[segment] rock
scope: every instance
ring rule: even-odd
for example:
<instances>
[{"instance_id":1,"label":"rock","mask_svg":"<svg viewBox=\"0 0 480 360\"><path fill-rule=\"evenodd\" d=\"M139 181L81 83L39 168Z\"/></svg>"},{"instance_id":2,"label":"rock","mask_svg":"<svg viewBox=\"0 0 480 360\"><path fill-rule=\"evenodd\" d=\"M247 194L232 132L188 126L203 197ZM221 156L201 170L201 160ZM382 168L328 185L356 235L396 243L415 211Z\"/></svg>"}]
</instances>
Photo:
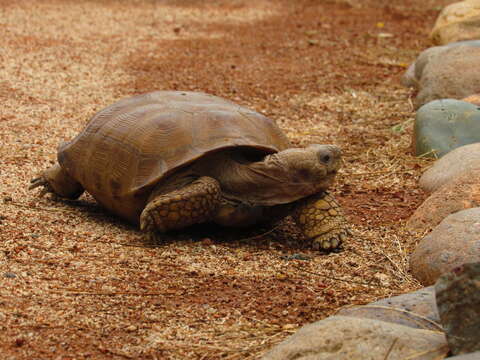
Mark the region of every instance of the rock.
<instances>
[{"instance_id":1,"label":"rock","mask_svg":"<svg viewBox=\"0 0 480 360\"><path fill-rule=\"evenodd\" d=\"M480 207L480 169L474 169L460 175L456 178L442 186L434 192L419 206L408 220L406 226L408 230L419 232L424 232L434 228L444 219L451 214L467 209Z\"/></svg>"},{"instance_id":2,"label":"rock","mask_svg":"<svg viewBox=\"0 0 480 360\"><path fill-rule=\"evenodd\" d=\"M410 259L410 269L413 275L425 286L432 285L437 280L440 275L466 263L480 261L480 208L471 208L473 209L464 210L448 216L428 235L421 239Z\"/></svg>"},{"instance_id":3,"label":"rock","mask_svg":"<svg viewBox=\"0 0 480 360\"><path fill-rule=\"evenodd\" d=\"M442 49L432 50L417 60L415 66L415 78L417 82L418 93L414 101L415 109L433 100L450 98L453 99L461 99L467 96L480 92L480 67L478 67L478 60L480 56L480 47L463 44L458 44L455 46L446 46Z\"/></svg>"},{"instance_id":4,"label":"rock","mask_svg":"<svg viewBox=\"0 0 480 360\"><path fill-rule=\"evenodd\" d=\"M413 141L415 153L418 156L441 157L452 150L461 146L473 143L480 142L480 107L467 102L451 99L438 100L433 101L421 107L417 112L415 120L414 129Z\"/></svg>"},{"instance_id":5,"label":"rock","mask_svg":"<svg viewBox=\"0 0 480 360\"><path fill-rule=\"evenodd\" d=\"M480 0L464 0L466 1L457 2L445 7L438 16L431 33L430 34L430 39L436 44L444 44L464 40L480 38Z\"/></svg>"},{"instance_id":6,"label":"rock","mask_svg":"<svg viewBox=\"0 0 480 360\"><path fill-rule=\"evenodd\" d=\"M432 167L425 171L422 175L419 181L420 187L427 192L432 193L445 184L456 179L463 174L467 172L471 172L476 169L480 169L480 143L472 143L474 144L465 145L457 148L448 153L440 159L435 162Z\"/></svg>"},{"instance_id":7,"label":"rock","mask_svg":"<svg viewBox=\"0 0 480 360\"><path fill-rule=\"evenodd\" d=\"M461 265L452 271L441 276L435 285L436 299L441 320L445 330L449 347L453 355L465 354L476 351L480 351L480 262Z\"/></svg>"},{"instance_id":8,"label":"rock","mask_svg":"<svg viewBox=\"0 0 480 360\"><path fill-rule=\"evenodd\" d=\"M462 99L462 101L469 102L478 106L480 106L480 94L474 94Z\"/></svg>"},{"instance_id":9,"label":"rock","mask_svg":"<svg viewBox=\"0 0 480 360\"><path fill-rule=\"evenodd\" d=\"M447 49L458 46L463 46L480 47L480 40L469 40L465 41L462 41L450 43L446 45L441 46L437 46L431 47L423 51L419 54L417 58L409 67L402 78L401 83L405 86L410 87L419 88L424 68L429 63L430 59L441 55L442 52Z\"/></svg>"},{"instance_id":10,"label":"rock","mask_svg":"<svg viewBox=\"0 0 480 360\"><path fill-rule=\"evenodd\" d=\"M362 318L366 318L394 323L415 328L437 331L441 330L440 320L435 301L434 287L430 286L417 291L393 297L380 300L367 305L342 308L336 315Z\"/></svg>"},{"instance_id":11,"label":"rock","mask_svg":"<svg viewBox=\"0 0 480 360\"><path fill-rule=\"evenodd\" d=\"M456 356L445 358L445 360L480 360L480 351L472 353L470 353Z\"/></svg>"},{"instance_id":12,"label":"rock","mask_svg":"<svg viewBox=\"0 0 480 360\"><path fill-rule=\"evenodd\" d=\"M340 316L334 316L323 320L304 326L292 336L275 347L261 359L266 360L316 360L382 359L388 358L388 360L405 359L411 357L417 359L441 359L448 351L444 334L440 332L416 329L406 326L368 319ZM413 355L422 353L419 357Z\"/></svg>"}]
</instances>

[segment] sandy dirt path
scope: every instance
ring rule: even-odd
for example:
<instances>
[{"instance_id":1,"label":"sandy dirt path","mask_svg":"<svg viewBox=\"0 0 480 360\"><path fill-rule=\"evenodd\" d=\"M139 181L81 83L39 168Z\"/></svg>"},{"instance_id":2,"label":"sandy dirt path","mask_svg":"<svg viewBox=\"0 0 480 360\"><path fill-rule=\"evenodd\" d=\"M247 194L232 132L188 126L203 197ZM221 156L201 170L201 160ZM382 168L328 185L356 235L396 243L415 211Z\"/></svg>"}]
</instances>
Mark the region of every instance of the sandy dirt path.
<instances>
[{"instance_id":1,"label":"sandy dirt path","mask_svg":"<svg viewBox=\"0 0 480 360\"><path fill-rule=\"evenodd\" d=\"M0 352L5 359L255 359L302 325L326 317L344 305L359 304L417 289L419 285L408 272L408 255L417 240L404 232L404 222L424 197L415 182L426 163L412 157L409 150L413 115L409 91L399 85L399 78L419 51L429 46L427 35L439 10L439 1L255 0L36 1L1 1L0 8ZM240 232L207 227L182 232L156 244L147 243L137 230L105 212L87 194L77 202L57 202L27 190L31 178L55 161L57 144L73 137L96 111L125 96L163 89L206 91L250 107L276 120L294 144L335 143L343 148L345 163L334 190L351 221L354 234L341 253L322 255L303 247L296 228L287 220L271 231L262 227ZM309 255L311 260L284 260L295 252Z\"/></svg>"}]
</instances>

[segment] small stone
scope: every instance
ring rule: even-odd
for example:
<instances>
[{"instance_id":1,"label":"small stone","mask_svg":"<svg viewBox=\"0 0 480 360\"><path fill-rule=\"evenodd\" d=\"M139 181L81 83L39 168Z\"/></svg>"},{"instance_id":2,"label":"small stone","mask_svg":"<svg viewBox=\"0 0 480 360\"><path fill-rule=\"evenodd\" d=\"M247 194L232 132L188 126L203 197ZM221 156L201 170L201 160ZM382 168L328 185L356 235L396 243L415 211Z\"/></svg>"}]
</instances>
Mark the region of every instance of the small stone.
<instances>
[{"instance_id":1,"label":"small stone","mask_svg":"<svg viewBox=\"0 0 480 360\"><path fill-rule=\"evenodd\" d=\"M5 278L8 278L13 279L17 277L17 275L15 273L11 272L5 272L4 275Z\"/></svg>"},{"instance_id":2,"label":"small stone","mask_svg":"<svg viewBox=\"0 0 480 360\"><path fill-rule=\"evenodd\" d=\"M15 345L16 347L20 347L24 345L25 343L25 339L21 338L17 338L16 340L15 338Z\"/></svg>"},{"instance_id":3,"label":"small stone","mask_svg":"<svg viewBox=\"0 0 480 360\"><path fill-rule=\"evenodd\" d=\"M285 256L280 257L285 260L298 260L307 261L312 259L312 257L304 254L298 253L296 253L291 255Z\"/></svg>"},{"instance_id":4,"label":"small stone","mask_svg":"<svg viewBox=\"0 0 480 360\"><path fill-rule=\"evenodd\" d=\"M452 150L464 145L480 142L480 108L473 104L463 101L451 99L434 100L423 106L417 111L414 126L414 136L413 141L416 156L441 157ZM478 79L480 85L480 71ZM477 55L480 57L480 48Z\"/></svg>"},{"instance_id":5,"label":"small stone","mask_svg":"<svg viewBox=\"0 0 480 360\"><path fill-rule=\"evenodd\" d=\"M476 351L480 351L480 262L465 264L441 276L435 285L436 299L441 320L445 330L448 344L453 355L465 354Z\"/></svg>"},{"instance_id":6,"label":"small stone","mask_svg":"<svg viewBox=\"0 0 480 360\"><path fill-rule=\"evenodd\" d=\"M127 327L126 330L128 332L133 332L137 330L137 327L135 325L131 325Z\"/></svg>"},{"instance_id":7,"label":"small stone","mask_svg":"<svg viewBox=\"0 0 480 360\"><path fill-rule=\"evenodd\" d=\"M475 262L480 262L480 229L480 208L472 208L455 213L447 217L428 235L421 239L410 259L410 269L413 275L424 285L433 285L440 275L466 263Z\"/></svg>"}]
</instances>

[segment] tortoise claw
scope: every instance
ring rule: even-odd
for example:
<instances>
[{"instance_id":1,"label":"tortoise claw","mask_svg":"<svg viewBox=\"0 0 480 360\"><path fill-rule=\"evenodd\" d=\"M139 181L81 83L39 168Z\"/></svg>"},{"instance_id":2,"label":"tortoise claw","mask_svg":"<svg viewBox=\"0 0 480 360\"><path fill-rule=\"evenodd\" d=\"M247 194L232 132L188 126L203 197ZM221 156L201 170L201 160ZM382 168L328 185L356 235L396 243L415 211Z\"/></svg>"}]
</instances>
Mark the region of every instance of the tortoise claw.
<instances>
[{"instance_id":1,"label":"tortoise claw","mask_svg":"<svg viewBox=\"0 0 480 360\"><path fill-rule=\"evenodd\" d=\"M312 245L313 249L320 251L331 252L340 249L342 244L347 238L351 233L350 229L346 228L335 234L328 234L332 236L327 237L323 234L317 237L312 240Z\"/></svg>"},{"instance_id":2,"label":"tortoise claw","mask_svg":"<svg viewBox=\"0 0 480 360\"><path fill-rule=\"evenodd\" d=\"M31 190L41 186L44 187L39 191L39 196L42 197L48 193L54 193L54 192L49 183L43 176L38 176L40 177L34 178L30 181L31 184L28 189Z\"/></svg>"}]
</instances>

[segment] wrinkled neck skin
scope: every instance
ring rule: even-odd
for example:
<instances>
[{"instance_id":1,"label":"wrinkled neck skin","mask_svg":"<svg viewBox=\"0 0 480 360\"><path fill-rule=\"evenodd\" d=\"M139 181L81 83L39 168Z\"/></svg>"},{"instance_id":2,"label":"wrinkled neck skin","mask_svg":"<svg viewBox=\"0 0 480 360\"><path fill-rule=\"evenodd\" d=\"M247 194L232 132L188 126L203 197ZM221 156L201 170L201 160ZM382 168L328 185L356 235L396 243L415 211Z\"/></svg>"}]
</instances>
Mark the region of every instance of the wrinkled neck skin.
<instances>
[{"instance_id":1,"label":"wrinkled neck skin","mask_svg":"<svg viewBox=\"0 0 480 360\"><path fill-rule=\"evenodd\" d=\"M332 185L336 173L339 167L339 155L332 156L331 164L325 164L319 161L317 150L309 149L289 149L278 153L265 156L261 161L250 162L246 161L240 161L227 152L220 152L206 158L206 163L199 163L195 168L204 175L211 176L219 181L225 198L229 200L239 201L252 206L269 206L289 203L313 194L324 191Z\"/></svg>"}]
</instances>

